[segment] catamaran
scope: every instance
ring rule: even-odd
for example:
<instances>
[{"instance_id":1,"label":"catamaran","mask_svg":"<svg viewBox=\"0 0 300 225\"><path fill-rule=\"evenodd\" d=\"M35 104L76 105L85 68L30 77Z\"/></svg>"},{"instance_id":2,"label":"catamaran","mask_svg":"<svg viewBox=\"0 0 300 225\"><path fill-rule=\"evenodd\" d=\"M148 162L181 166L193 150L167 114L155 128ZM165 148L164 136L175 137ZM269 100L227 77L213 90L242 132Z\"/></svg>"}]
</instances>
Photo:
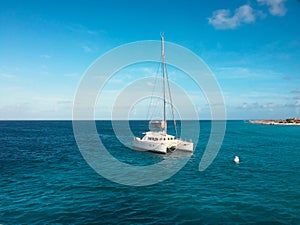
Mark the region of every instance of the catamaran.
<instances>
[{"instance_id":1,"label":"catamaran","mask_svg":"<svg viewBox=\"0 0 300 225\"><path fill-rule=\"evenodd\" d=\"M177 137L177 132L176 121L174 115L174 111L169 83L164 51L164 37L165 36L161 35L161 63L162 69L163 91L163 120L149 120L149 131L145 132L143 138L135 137L132 144L132 147L137 150L144 151L148 151L165 154L169 151L180 150L182 151L193 152L194 148L192 141L185 141ZM167 134L167 120L166 116L167 96L167 88L173 118L174 126L176 132L176 136L171 135Z\"/></svg>"}]
</instances>

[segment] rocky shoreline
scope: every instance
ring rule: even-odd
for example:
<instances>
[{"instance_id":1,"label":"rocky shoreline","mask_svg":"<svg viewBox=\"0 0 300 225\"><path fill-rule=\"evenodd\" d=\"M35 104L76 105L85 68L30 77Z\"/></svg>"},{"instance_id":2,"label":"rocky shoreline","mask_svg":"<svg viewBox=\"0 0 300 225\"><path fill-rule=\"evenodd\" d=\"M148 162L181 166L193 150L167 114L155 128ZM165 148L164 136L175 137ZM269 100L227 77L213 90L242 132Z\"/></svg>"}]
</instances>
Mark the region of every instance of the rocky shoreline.
<instances>
[{"instance_id":1,"label":"rocky shoreline","mask_svg":"<svg viewBox=\"0 0 300 225\"><path fill-rule=\"evenodd\" d=\"M296 125L300 126L300 121L296 116L295 118L291 118L280 120L250 120L249 122L254 124L258 124L273 125Z\"/></svg>"}]
</instances>

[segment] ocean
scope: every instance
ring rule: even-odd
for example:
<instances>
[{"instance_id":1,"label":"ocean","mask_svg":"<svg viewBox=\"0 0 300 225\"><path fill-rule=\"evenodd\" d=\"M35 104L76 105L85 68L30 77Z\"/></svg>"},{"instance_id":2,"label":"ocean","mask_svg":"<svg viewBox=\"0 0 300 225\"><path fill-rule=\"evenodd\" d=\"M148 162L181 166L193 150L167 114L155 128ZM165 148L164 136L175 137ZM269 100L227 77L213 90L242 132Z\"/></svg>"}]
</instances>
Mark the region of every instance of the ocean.
<instances>
[{"instance_id":1,"label":"ocean","mask_svg":"<svg viewBox=\"0 0 300 225\"><path fill-rule=\"evenodd\" d=\"M129 186L113 182L98 174L85 160L76 144L71 121L0 121L0 224L300 224L300 126L279 126L252 124L245 121L228 121L224 140L217 156L210 166L205 171L199 171L199 164L207 144L211 126L211 121L191 121L200 124L200 136L194 153L183 168L166 180L147 186ZM97 121L96 123L100 138L110 153L121 162L142 167L166 160L174 154L165 155L135 151L127 147L117 139L110 121ZM147 121L131 121L130 125L135 135L142 136L142 132L147 130ZM232 163L235 154L241 159L239 164ZM115 168L114 173L122 172ZM128 122L119 120L120 124Z\"/></svg>"}]
</instances>

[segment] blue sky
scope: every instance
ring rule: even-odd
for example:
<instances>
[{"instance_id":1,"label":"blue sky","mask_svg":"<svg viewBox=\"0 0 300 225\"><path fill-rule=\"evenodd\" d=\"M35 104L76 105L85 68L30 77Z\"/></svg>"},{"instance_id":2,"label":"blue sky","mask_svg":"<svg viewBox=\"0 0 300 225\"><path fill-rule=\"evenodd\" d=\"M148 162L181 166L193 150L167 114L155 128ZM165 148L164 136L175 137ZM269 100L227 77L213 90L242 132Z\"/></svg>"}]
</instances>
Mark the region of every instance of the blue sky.
<instances>
[{"instance_id":1,"label":"blue sky","mask_svg":"<svg viewBox=\"0 0 300 225\"><path fill-rule=\"evenodd\" d=\"M0 1L0 119L72 119L72 107L73 99L82 76L91 63L106 52L120 45L130 42L145 40L159 40L161 32L164 32L166 40L184 46L202 58L216 76L224 95L228 119L282 118L300 116L300 26L300 2L296 0L221 0L201 1L197 0L185 1L181 0L165 1L158 0L146 1L129 0L85 1L78 0L70 1ZM202 118L208 118L207 103L195 100ZM107 89L121 88L112 83ZM110 117L108 112L104 117Z\"/></svg>"}]
</instances>

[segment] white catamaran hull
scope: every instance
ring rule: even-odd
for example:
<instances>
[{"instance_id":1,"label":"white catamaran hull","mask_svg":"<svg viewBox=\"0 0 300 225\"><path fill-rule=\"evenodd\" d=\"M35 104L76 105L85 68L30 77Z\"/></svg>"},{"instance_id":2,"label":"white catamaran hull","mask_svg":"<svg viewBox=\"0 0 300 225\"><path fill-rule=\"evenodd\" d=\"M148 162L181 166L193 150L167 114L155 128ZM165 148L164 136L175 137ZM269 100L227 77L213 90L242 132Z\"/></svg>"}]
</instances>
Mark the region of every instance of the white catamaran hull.
<instances>
[{"instance_id":1,"label":"white catamaran hull","mask_svg":"<svg viewBox=\"0 0 300 225\"><path fill-rule=\"evenodd\" d=\"M155 143L151 141L144 141L137 137L134 140L132 145L134 149L142 151L149 151L153 152L162 153L164 154L168 152L167 151L168 146L166 144L162 143Z\"/></svg>"},{"instance_id":2,"label":"white catamaran hull","mask_svg":"<svg viewBox=\"0 0 300 225\"><path fill-rule=\"evenodd\" d=\"M141 139L137 137L135 137L132 144L132 147L137 150L142 151L147 151L165 154L169 151L180 150L182 151L193 152L193 144L192 142L188 142L176 139L172 141L167 141L163 142L159 141L149 141Z\"/></svg>"},{"instance_id":3,"label":"white catamaran hull","mask_svg":"<svg viewBox=\"0 0 300 225\"><path fill-rule=\"evenodd\" d=\"M194 146L193 148L193 143L191 142L184 141L180 140L177 146L177 150L185 151L189 152L193 152Z\"/></svg>"}]
</instances>

